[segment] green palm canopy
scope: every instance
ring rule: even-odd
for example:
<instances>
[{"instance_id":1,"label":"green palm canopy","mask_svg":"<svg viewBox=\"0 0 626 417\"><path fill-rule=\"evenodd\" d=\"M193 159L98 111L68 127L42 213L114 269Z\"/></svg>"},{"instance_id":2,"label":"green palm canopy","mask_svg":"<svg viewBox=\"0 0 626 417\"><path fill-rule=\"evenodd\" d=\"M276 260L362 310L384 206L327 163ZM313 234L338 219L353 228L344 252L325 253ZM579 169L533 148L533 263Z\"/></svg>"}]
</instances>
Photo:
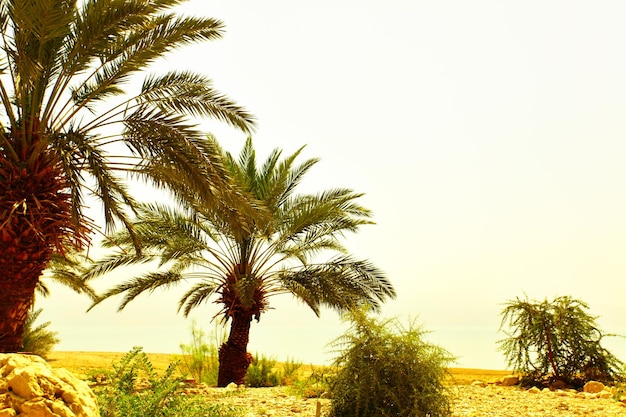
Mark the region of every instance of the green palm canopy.
<instances>
[{"instance_id":1,"label":"green palm canopy","mask_svg":"<svg viewBox=\"0 0 626 417\"><path fill-rule=\"evenodd\" d=\"M377 308L385 299L396 296L392 285L381 271L368 261L357 260L348 254L340 240L347 232L356 232L360 226L371 223L371 212L355 201L362 195L347 189L337 188L315 194L297 194L296 190L303 177L319 161L313 158L297 165L296 160L302 149L281 160L281 151L275 149L262 164L258 166L252 142L249 138L239 157L224 152L224 164L236 184L261 210L243 220L224 215L224 211L207 203L197 210L154 204L142 204L133 227L144 249L139 256L132 252L133 238L127 231L116 233L105 242L107 247L116 248L111 255L98 261L91 269L86 278L92 278L128 265L158 262L159 268L123 282L106 292L97 303L112 296L123 295L120 310L141 294L185 282L190 287L178 303L185 316L194 308L210 300L220 305L219 316L226 322L230 321L229 337L220 350L220 366L218 385L223 386L231 382L242 383L251 359L247 347L251 322L268 309L270 296L287 293L304 302L319 316L322 306L342 311L361 305Z\"/></svg>"},{"instance_id":2,"label":"green palm canopy","mask_svg":"<svg viewBox=\"0 0 626 417\"><path fill-rule=\"evenodd\" d=\"M169 186L179 195L197 194L207 201L217 200L226 204L231 200L224 169L218 164L220 153L191 123L188 116L216 118L249 133L254 121L247 112L214 88L206 76L188 71L144 75L144 70L177 48L190 44L220 38L224 25L216 19L179 16L171 10L182 2L178 0L86 0L79 3L68 0L0 0L0 254L0 352L14 352L21 348L23 327L42 273L54 253L78 250L89 242L95 223L85 216L86 197L91 195L101 202L106 226L125 225L132 233L131 212L136 203L127 188L128 173L142 178L161 188Z\"/></svg>"}]
</instances>

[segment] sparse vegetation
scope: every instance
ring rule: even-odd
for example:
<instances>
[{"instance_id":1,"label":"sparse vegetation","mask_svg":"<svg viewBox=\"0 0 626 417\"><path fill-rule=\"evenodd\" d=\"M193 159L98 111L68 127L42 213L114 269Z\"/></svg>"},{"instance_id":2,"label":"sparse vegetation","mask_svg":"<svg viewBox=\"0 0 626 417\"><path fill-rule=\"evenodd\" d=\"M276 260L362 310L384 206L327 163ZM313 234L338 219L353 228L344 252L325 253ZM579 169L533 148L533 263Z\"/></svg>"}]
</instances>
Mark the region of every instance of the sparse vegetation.
<instances>
[{"instance_id":1,"label":"sparse vegetation","mask_svg":"<svg viewBox=\"0 0 626 417\"><path fill-rule=\"evenodd\" d=\"M251 387L270 387L282 385L291 385L297 378L297 373L302 364L291 359L279 365L276 359L262 355L255 354L253 361L248 369L244 382L245 385Z\"/></svg>"},{"instance_id":2,"label":"sparse vegetation","mask_svg":"<svg viewBox=\"0 0 626 417\"><path fill-rule=\"evenodd\" d=\"M352 327L334 343L340 353L336 361L338 372L332 386L333 398L330 416L335 417L403 416L438 417L450 415L451 411L448 395L444 384L447 373L446 368L453 359L449 353L440 347L423 341L424 331L413 324L406 328L402 326L394 319L380 321L369 317L362 309L349 314L348 318L352 323Z\"/></svg>"},{"instance_id":3,"label":"sparse vegetation","mask_svg":"<svg viewBox=\"0 0 626 417\"><path fill-rule=\"evenodd\" d=\"M109 383L95 389L98 399L101 417L176 417L180 416L191 417L236 417L242 415L241 411L233 408L222 407L217 404L209 404L200 397L183 395L180 389L181 378L174 375L177 365L173 362L161 376L155 371L147 356L140 348L136 347L126 355L117 363L113 365L113 370L109 375Z\"/></svg>"},{"instance_id":4,"label":"sparse vegetation","mask_svg":"<svg viewBox=\"0 0 626 417\"><path fill-rule=\"evenodd\" d=\"M538 385L549 385L557 381L576 387L582 386L586 381L593 380L605 382L612 382L618 379L623 363L601 345L602 338L606 336L598 327L595 317L588 314L588 305L582 301L563 295L551 301L546 300L540 302L517 298L506 303L502 313L501 330L508 336L498 342L500 350L504 352L508 365L522 374L521 384L525 386ZM502 330L505 326L512 329L510 332Z\"/></svg>"},{"instance_id":5,"label":"sparse vegetation","mask_svg":"<svg viewBox=\"0 0 626 417\"><path fill-rule=\"evenodd\" d=\"M181 372L189 375L198 382L202 382L214 387L217 383L219 365L218 356L218 348L225 340L225 334L220 331L221 327L217 325L212 333L208 336L193 322L191 328L191 333L192 339L190 344L180 344L182 355L180 365Z\"/></svg>"},{"instance_id":6,"label":"sparse vegetation","mask_svg":"<svg viewBox=\"0 0 626 417\"><path fill-rule=\"evenodd\" d=\"M305 378L298 379L296 382L291 385L294 392L298 395L308 398L319 398L323 397L328 398L332 398L331 384L336 375L336 368L329 366L318 366L310 365L310 374Z\"/></svg>"}]
</instances>

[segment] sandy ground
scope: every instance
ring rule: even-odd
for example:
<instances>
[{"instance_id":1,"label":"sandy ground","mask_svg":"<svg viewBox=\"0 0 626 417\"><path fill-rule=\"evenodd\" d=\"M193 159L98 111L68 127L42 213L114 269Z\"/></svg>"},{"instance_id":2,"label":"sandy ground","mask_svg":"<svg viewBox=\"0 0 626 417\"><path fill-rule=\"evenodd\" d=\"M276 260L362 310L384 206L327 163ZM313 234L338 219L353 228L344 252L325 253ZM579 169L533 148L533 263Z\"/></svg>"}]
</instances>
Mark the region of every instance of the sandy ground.
<instances>
[{"instance_id":1,"label":"sandy ground","mask_svg":"<svg viewBox=\"0 0 626 417\"><path fill-rule=\"evenodd\" d=\"M534 392L516 387L505 387L495 383L511 372L503 370L492 370L457 368L452 368L449 394L451 395L452 417L584 417L588 416L617 417L626 417L626 398L622 403L615 398L615 390L608 387L606 393L590 394L566 390ZM326 416L330 406L330 400L304 398L291 392L289 387L228 389L205 387L189 393L202 395L208 401L236 407L244 411L245 417L303 417ZM54 352L47 358L52 367L63 367L80 376L84 376L110 369L112 361L117 361L126 353L98 352ZM148 357L157 371L164 370L177 356L172 354L156 354L149 353ZM483 381L479 385L474 381Z\"/></svg>"},{"instance_id":2,"label":"sandy ground","mask_svg":"<svg viewBox=\"0 0 626 417\"><path fill-rule=\"evenodd\" d=\"M83 376L103 370L110 370L112 362L116 362L126 354L126 352L85 352L55 351L48 356L47 360L52 367L59 367L67 369L79 376ZM457 385L466 385L471 383L476 380L491 382L499 381L505 375L511 374L509 371L501 370L491 370L460 368L451 368L450 373L452 377L451 383ZM176 360L177 354L153 353L146 353L149 359L157 371L165 370L170 363ZM308 365L302 367L308 367Z\"/></svg>"}]
</instances>

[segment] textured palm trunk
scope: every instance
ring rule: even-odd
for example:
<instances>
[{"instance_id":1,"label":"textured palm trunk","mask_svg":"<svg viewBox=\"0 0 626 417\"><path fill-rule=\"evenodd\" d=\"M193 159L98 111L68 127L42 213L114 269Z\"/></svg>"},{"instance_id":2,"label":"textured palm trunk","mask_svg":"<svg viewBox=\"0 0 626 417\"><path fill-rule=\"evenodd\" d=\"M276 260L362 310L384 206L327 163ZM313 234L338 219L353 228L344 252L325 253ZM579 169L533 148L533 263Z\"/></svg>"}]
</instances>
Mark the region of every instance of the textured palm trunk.
<instances>
[{"instance_id":1,"label":"textured palm trunk","mask_svg":"<svg viewBox=\"0 0 626 417\"><path fill-rule=\"evenodd\" d=\"M22 349L22 340L24 325L33 301L36 286L54 250L62 252L69 242L68 235L79 242L83 233L72 226L71 200L63 173L54 154L40 150L37 143L25 147L15 140L18 160L0 151L0 353L16 352Z\"/></svg>"},{"instance_id":2,"label":"textured palm trunk","mask_svg":"<svg viewBox=\"0 0 626 417\"><path fill-rule=\"evenodd\" d=\"M251 354L247 352L247 348L249 337L250 327L253 315L248 312L243 312L237 311L231 317L231 326L228 340L219 349L219 358L218 387L224 387L233 382L240 386L243 383L247 370L253 359Z\"/></svg>"},{"instance_id":3,"label":"textured palm trunk","mask_svg":"<svg viewBox=\"0 0 626 417\"><path fill-rule=\"evenodd\" d=\"M0 280L0 353L19 352L22 348L22 340L24 325L33 301L35 288L46 264L48 256L45 251L36 251L29 253L22 248L5 241L0 241L0 250L2 254L0 261L0 269L2 276Z\"/></svg>"}]
</instances>

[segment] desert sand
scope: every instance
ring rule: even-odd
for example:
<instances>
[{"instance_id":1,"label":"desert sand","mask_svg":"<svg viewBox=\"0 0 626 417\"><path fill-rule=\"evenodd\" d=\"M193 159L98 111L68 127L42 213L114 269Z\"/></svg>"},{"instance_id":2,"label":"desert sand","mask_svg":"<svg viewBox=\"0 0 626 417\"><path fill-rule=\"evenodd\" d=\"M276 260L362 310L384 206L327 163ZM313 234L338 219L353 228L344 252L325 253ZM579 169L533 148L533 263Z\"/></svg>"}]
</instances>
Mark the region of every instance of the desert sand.
<instances>
[{"instance_id":1,"label":"desert sand","mask_svg":"<svg viewBox=\"0 0 626 417\"><path fill-rule=\"evenodd\" d=\"M492 370L457 368L451 368L450 391L452 403L453 417L575 417L589 416L608 417L626 416L626 405L616 399L620 395L609 387L601 393L589 394L568 390L551 391L528 390L517 387L506 387L499 385L499 381L511 372L504 370ZM330 399L306 399L293 394L287 387L263 388L248 388L234 389L197 387L189 391L202 395L209 401L243 408L245 417L315 417L320 407L322 417L328 411ZM52 367L63 367L82 377L111 368L111 363L120 359L126 353L96 352L54 352L47 358ZM177 356L173 354L161 354L147 353L148 357L157 371L164 370Z\"/></svg>"}]
</instances>

